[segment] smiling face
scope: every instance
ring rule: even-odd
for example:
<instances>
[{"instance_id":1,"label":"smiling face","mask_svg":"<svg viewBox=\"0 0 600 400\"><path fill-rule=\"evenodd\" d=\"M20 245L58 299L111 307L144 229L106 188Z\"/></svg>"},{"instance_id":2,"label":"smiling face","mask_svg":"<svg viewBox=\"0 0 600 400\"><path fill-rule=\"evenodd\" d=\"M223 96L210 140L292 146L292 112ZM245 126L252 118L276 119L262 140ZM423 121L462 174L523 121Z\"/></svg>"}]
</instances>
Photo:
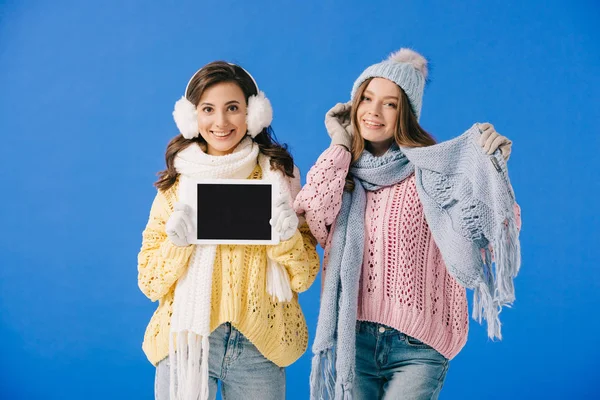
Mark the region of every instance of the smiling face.
<instances>
[{"instance_id":1,"label":"smiling face","mask_svg":"<svg viewBox=\"0 0 600 400\"><path fill-rule=\"evenodd\" d=\"M366 147L375 155L379 155L385 153L392 143L396 132L400 101L400 88L393 82L384 78L373 78L368 84L363 93L359 102L356 114L359 131L363 139L367 142Z\"/></svg>"},{"instance_id":2,"label":"smiling face","mask_svg":"<svg viewBox=\"0 0 600 400\"><path fill-rule=\"evenodd\" d=\"M221 82L208 87L201 95L197 108L197 116L199 134L207 142L207 154L220 156L232 153L246 134L247 130L246 114L247 106L244 94L241 88L235 82Z\"/></svg>"}]
</instances>

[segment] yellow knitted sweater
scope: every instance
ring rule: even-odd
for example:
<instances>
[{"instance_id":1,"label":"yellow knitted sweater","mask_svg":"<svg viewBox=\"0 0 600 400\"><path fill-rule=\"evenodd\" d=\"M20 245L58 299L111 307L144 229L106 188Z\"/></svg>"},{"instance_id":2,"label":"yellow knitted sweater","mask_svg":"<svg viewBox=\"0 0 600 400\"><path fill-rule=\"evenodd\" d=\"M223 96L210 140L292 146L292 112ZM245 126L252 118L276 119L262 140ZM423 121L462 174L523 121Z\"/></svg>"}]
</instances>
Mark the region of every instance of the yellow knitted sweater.
<instances>
[{"instance_id":1,"label":"yellow knitted sweater","mask_svg":"<svg viewBox=\"0 0 600 400\"><path fill-rule=\"evenodd\" d=\"M305 352L308 342L308 333L305 320L297 299L297 293L307 290L313 282L320 267L315 240L307 225L303 224L291 239L274 246L244 245L218 245L214 264L211 301L211 332L223 323L229 322L250 340L265 357L281 367L291 365ZM178 247L172 244L165 234L165 225L177 200L177 183L165 191L159 191L153 202L148 223L143 233L143 242L138 257L138 283L142 292L153 301L160 301L146 330L142 347L149 361L155 365L168 356L170 321L176 283L186 270L194 246ZM290 277L290 285L294 293L293 300L287 304L274 301L266 293L267 254L286 268ZM249 179L261 179L262 173L258 164Z\"/></svg>"}]
</instances>

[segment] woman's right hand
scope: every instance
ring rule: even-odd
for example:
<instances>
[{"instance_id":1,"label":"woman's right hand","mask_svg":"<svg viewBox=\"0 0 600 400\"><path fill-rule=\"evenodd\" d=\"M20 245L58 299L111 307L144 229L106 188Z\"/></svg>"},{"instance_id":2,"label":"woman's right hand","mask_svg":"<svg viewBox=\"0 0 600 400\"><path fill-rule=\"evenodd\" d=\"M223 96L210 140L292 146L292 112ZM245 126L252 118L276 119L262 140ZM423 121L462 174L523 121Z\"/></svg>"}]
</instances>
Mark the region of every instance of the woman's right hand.
<instances>
[{"instance_id":1,"label":"woman's right hand","mask_svg":"<svg viewBox=\"0 0 600 400\"><path fill-rule=\"evenodd\" d=\"M165 227L166 233L170 241L175 245L181 247L189 246L187 235L193 231L193 223L190 216L191 212L191 208L188 205L178 202L174 206L174 210L167 222Z\"/></svg>"},{"instance_id":2,"label":"woman's right hand","mask_svg":"<svg viewBox=\"0 0 600 400\"><path fill-rule=\"evenodd\" d=\"M346 103L338 103L326 113L325 119L325 123L328 133L332 140L332 145L341 145L350 150L351 148L353 131L350 118L351 102Z\"/></svg>"}]
</instances>

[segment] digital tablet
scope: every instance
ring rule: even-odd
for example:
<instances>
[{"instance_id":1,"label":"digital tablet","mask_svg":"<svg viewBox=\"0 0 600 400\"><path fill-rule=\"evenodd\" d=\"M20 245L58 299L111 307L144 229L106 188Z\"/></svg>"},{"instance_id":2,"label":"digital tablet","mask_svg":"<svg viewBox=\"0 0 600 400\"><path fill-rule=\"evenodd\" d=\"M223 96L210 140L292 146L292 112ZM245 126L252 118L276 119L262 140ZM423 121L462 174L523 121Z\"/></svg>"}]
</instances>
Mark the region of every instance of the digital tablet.
<instances>
[{"instance_id":1,"label":"digital tablet","mask_svg":"<svg viewBox=\"0 0 600 400\"><path fill-rule=\"evenodd\" d=\"M195 226L188 238L190 244L230 244L271 245L280 243L279 237L270 223L273 213L273 207L277 190L276 183L262 180L236 179L218 179L216 180L188 180L187 185L180 193L180 200L192 208L192 219Z\"/></svg>"}]
</instances>

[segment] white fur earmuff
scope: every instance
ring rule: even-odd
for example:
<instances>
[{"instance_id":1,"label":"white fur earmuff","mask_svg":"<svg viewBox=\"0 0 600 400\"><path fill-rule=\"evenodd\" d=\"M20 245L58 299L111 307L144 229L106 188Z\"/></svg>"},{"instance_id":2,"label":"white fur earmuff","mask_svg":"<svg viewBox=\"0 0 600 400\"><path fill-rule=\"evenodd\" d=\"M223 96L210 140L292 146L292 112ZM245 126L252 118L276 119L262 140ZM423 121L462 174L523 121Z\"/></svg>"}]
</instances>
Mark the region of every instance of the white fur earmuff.
<instances>
[{"instance_id":1,"label":"white fur earmuff","mask_svg":"<svg viewBox=\"0 0 600 400\"><path fill-rule=\"evenodd\" d=\"M191 139L198 136L199 132L198 133L197 111L195 106L183 95L175 104L173 114L176 125L183 137L187 139Z\"/></svg>"},{"instance_id":2,"label":"white fur earmuff","mask_svg":"<svg viewBox=\"0 0 600 400\"><path fill-rule=\"evenodd\" d=\"M248 133L252 138L256 137L263 129L269 127L272 121L273 113L270 102L263 92L259 90L255 79L245 70L252 79L259 94L250 96L248 100L247 113L246 117ZM189 139L199 136L196 107L186 97L188 87L186 86L185 94L175 103L173 115L177 127L184 138ZM195 76L200 70L193 75Z\"/></svg>"},{"instance_id":3,"label":"white fur earmuff","mask_svg":"<svg viewBox=\"0 0 600 400\"><path fill-rule=\"evenodd\" d=\"M259 91L257 95L250 96L248 100L247 113L247 126L249 135L253 138L257 136L262 130L271 124L273 116L272 108L270 102L263 92Z\"/></svg>"}]
</instances>

